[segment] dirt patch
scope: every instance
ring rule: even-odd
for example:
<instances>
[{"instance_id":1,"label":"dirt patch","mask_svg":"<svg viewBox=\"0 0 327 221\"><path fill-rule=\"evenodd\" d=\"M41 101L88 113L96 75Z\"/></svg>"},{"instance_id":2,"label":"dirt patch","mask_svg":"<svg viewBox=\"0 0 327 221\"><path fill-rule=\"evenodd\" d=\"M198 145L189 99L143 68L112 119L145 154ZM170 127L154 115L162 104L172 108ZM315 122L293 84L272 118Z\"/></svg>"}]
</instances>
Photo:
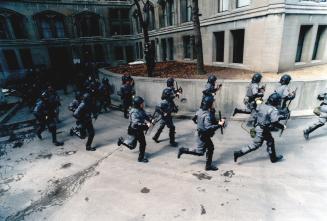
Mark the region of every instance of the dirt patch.
<instances>
[{"instance_id":1,"label":"dirt patch","mask_svg":"<svg viewBox=\"0 0 327 221\"><path fill-rule=\"evenodd\" d=\"M229 177L227 178L232 178L235 174L233 170L229 170L231 171L227 171L222 174L222 176Z\"/></svg>"},{"instance_id":2,"label":"dirt patch","mask_svg":"<svg viewBox=\"0 0 327 221\"><path fill-rule=\"evenodd\" d=\"M212 178L212 176L207 175L209 174L199 172L197 173L193 173L192 175L196 177L200 180L207 179L207 180L211 180Z\"/></svg>"},{"instance_id":3,"label":"dirt patch","mask_svg":"<svg viewBox=\"0 0 327 221\"><path fill-rule=\"evenodd\" d=\"M205 79L210 74L215 74L218 78L223 79L237 79L241 78L250 79L253 73L252 71L237 69L224 68L220 67L212 66L205 66L205 69L208 74L206 75L197 75L196 68L196 63L187 63L171 61L172 62L161 62L156 64L154 77L166 78L169 77L191 79ZM132 65L134 66L127 65L120 66L118 67L108 68L106 69L112 72L121 74L128 73L134 76L146 76L146 65L140 64L142 65Z\"/></svg>"},{"instance_id":4,"label":"dirt patch","mask_svg":"<svg viewBox=\"0 0 327 221\"><path fill-rule=\"evenodd\" d=\"M38 159L51 159L52 158L52 154L40 154L35 158Z\"/></svg>"},{"instance_id":5,"label":"dirt patch","mask_svg":"<svg viewBox=\"0 0 327 221\"><path fill-rule=\"evenodd\" d=\"M145 187L141 189L141 193L149 193L150 191L150 189L146 187Z\"/></svg>"},{"instance_id":6,"label":"dirt patch","mask_svg":"<svg viewBox=\"0 0 327 221\"><path fill-rule=\"evenodd\" d=\"M201 206L201 215L205 215L206 213L205 207L203 205L199 205Z\"/></svg>"},{"instance_id":7,"label":"dirt patch","mask_svg":"<svg viewBox=\"0 0 327 221\"><path fill-rule=\"evenodd\" d=\"M230 68L226 68L214 66L204 66L207 73L206 75L196 75L196 64L192 63L188 63L172 61L170 62L160 62L156 64L155 70L154 77L165 78L169 77L191 79L202 79L206 78L210 74L214 74L220 79L231 79L246 80L250 80L254 72L254 71L238 69ZM303 68L295 70L287 73L292 75L293 80L310 80L314 79L316 80L327 79L327 77L325 74L327 70L327 65L318 65L316 66ZM118 67L107 68L109 71L120 74L129 73L134 76L145 76L146 70L146 65L135 65L131 66L127 65L123 65ZM276 80L276 81L280 79L282 73L272 73L264 72L264 80Z\"/></svg>"},{"instance_id":8,"label":"dirt patch","mask_svg":"<svg viewBox=\"0 0 327 221\"><path fill-rule=\"evenodd\" d=\"M72 163L66 163L62 165L61 168L61 169L65 169L71 167L72 165Z\"/></svg>"}]
</instances>

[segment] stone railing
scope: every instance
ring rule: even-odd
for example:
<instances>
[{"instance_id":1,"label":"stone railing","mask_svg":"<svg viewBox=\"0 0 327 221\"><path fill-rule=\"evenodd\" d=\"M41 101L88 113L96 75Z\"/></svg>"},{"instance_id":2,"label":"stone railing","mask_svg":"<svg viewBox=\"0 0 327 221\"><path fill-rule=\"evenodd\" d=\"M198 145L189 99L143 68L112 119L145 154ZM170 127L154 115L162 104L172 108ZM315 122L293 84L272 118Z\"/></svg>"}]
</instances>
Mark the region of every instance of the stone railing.
<instances>
[{"instance_id":1,"label":"stone railing","mask_svg":"<svg viewBox=\"0 0 327 221\"><path fill-rule=\"evenodd\" d=\"M311 81L292 81L290 87L294 89L297 88L297 95L290 107L295 115L304 115L311 114L314 107L319 106L319 101L316 99L317 95L327 87L327 80L313 80ZM235 107L243 107L243 101L245 94L246 88L249 82L241 80L217 80L223 84L223 86L216 96L215 107L220 110L226 116L230 116ZM179 99L176 102L182 114L192 114L199 108L202 97L202 91L206 83L206 80L194 79L175 79L183 89L183 94L180 98L186 98L186 102L181 103ZM160 78L134 77L136 94L144 98L147 107L154 108L160 100L162 91L166 86L166 79ZM121 86L121 75L110 72L104 69L100 69L100 78L104 77L108 78L113 89L112 99L118 101L121 99L117 94ZM278 82L263 82L266 86L266 94L265 99L271 94L278 85Z\"/></svg>"}]
</instances>

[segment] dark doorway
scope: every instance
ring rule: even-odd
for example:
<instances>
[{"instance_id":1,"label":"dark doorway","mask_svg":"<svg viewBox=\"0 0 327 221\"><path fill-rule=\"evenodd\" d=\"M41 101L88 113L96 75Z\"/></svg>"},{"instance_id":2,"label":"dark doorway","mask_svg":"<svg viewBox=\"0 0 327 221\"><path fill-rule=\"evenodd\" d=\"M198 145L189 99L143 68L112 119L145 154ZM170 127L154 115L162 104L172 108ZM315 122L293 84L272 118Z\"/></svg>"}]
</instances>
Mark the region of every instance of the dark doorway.
<instances>
[{"instance_id":1,"label":"dark doorway","mask_svg":"<svg viewBox=\"0 0 327 221\"><path fill-rule=\"evenodd\" d=\"M231 31L233 40L233 58L232 62L235 63L243 63L244 44L244 39L245 31L244 29L238 29L240 30L235 30Z\"/></svg>"},{"instance_id":2,"label":"dark doorway","mask_svg":"<svg viewBox=\"0 0 327 221\"><path fill-rule=\"evenodd\" d=\"M49 49L48 47L50 62L51 63L50 74L49 79L57 86L61 87L66 85L72 78L72 61L68 48L64 47L50 47Z\"/></svg>"}]
</instances>

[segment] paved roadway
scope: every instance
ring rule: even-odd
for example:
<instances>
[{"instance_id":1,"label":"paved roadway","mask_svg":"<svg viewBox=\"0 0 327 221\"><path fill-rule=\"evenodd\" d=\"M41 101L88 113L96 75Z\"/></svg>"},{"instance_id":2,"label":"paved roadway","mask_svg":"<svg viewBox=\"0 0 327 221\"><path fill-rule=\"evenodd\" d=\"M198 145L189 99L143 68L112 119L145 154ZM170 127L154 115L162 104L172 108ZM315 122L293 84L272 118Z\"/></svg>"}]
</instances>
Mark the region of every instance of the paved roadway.
<instances>
[{"instance_id":1,"label":"paved roadway","mask_svg":"<svg viewBox=\"0 0 327 221\"><path fill-rule=\"evenodd\" d=\"M249 142L251 138L241 127L241 122L235 121L229 123L224 135L217 134L214 138L215 147L214 162L220 169L215 172L204 172L205 157L199 157L183 155L181 159L176 159L177 149L169 146L167 129L162 136L163 142L156 144L147 136L147 152L150 162L146 164L136 162L138 150L118 149L116 143L118 137L126 132L128 121L122 118L122 112L113 111L99 117L95 123L96 133L94 145L99 149L95 152L85 152L85 141L68 135L68 131L73 122L69 112L65 112L61 119L59 139L65 141L65 147L56 147L51 144L50 134L45 131L43 142L36 139L26 141L23 146L14 148L8 143L5 155L0 157L0 220L66 220L70 221L95 220L129 221L214 220L327 220L327 149L327 128L322 128L314 134L309 142L305 141L302 135L302 129L315 119L298 119L289 121L289 128L281 138L275 133L277 152L283 154L285 159L281 162L274 164L270 163L265 146L254 152L239 159L239 163L234 163L232 157L233 152ZM176 124L179 146L191 147L195 145L195 127L191 120L179 120Z\"/></svg>"}]
</instances>

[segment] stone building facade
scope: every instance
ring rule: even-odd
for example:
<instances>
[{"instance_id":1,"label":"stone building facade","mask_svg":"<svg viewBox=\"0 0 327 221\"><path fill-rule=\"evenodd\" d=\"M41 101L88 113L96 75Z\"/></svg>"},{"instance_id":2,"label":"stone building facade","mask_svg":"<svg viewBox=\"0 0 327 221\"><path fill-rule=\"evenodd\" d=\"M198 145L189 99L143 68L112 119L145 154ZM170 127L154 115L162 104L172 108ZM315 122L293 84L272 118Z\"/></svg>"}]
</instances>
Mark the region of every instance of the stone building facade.
<instances>
[{"instance_id":1,"label":"stone building facade","mask_svg":"<svg viewBox=\"0 0 327 221\"><path fill-rule=\"evenodd\" d=\"M137 18L137 12L132 0L0 0L0 79L23 76L29 68L40 66L54 69L56 73L64 73L76 64L90 62L100 65L109 65L113 66L143 58L143 44L142 31ZM326 0L199 0L205 64L225 67L246 69L264 72L280 72L302 67L327 63L327 5ZM155 46L157 61L174 60L192 62L196 61L196 55L193 45L194 40L192 27L192 0L151 0L148 5L149 9L145 17L149 25L151 41Z\"/></svg>"}]
</instances>

